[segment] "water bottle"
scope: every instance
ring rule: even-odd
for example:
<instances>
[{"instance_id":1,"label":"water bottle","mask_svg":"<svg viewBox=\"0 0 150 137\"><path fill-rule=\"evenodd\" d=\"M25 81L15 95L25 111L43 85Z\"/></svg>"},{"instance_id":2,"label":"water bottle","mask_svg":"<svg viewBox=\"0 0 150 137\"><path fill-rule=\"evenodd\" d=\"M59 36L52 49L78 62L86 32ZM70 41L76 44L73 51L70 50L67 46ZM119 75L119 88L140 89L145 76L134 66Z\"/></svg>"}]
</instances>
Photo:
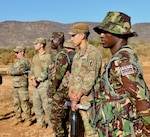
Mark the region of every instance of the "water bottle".
<instances>
[{"instance_id":1,"label":"water bottle","mask_svg":"<svg viewBox=\"0 0 150 137\"><path fill-rule=\"evenodd\" d=\"M71 114L71 132L70 130L71 137L77 137L79 132L79 122L78 111L72 111Z\"/></svg>"}]
</instances>

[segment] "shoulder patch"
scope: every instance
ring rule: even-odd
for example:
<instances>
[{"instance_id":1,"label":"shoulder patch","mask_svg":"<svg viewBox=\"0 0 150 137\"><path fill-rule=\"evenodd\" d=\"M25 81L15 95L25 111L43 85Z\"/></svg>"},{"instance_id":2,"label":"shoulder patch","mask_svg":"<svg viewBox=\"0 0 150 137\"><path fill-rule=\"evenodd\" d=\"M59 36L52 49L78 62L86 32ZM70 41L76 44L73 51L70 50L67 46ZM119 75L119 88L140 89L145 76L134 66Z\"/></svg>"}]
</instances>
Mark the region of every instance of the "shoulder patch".
<instances>
[{"instance_id":1,"label":"shoulder patch","mask_svg":"<svg viewBox=\"0 0 150 137\"><path fill-rule=\"evenodd\" d=\"M125 65L127 66L120 67L121 72L122 76L128 75L129 74L133 74L134 72L133 66L131 65Z\"/></svg>"},{"instance_id":2,"label":"shoulder patch","mask_svg":"<svg viewBox=\"0 0 150 137\"><path fill-rule=\"evenodd\" d=\"M93 58L89 58L88 61L88 66L91 67L95 66L95 59Z\"/></svg>"}]
</instances>

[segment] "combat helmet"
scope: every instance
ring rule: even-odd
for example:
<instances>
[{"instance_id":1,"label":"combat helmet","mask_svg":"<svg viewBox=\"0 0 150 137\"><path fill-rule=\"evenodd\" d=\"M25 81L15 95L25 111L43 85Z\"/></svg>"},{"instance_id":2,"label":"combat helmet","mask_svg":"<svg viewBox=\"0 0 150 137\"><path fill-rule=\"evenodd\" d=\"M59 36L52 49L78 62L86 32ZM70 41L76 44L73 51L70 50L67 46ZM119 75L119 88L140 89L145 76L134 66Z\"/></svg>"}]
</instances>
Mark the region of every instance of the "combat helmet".
<instances>
[{"instance_id":1,"label":"combat helmet","mask_svg":"<svg viewBox=\"0 0 150 137\"><path fill-rule=\"evenodd\" d=\"M96 33L100 34L100 33L105 31L113 34L122 35L127 35L125 36L130 37L137 36L137 33L133 30L132 30L130 21L130 17L127 15L121 12L114 12L110 11L112 12L108 12L102 23L101 23L97 26L93 28Z\"/></svg>"}]
</instances>

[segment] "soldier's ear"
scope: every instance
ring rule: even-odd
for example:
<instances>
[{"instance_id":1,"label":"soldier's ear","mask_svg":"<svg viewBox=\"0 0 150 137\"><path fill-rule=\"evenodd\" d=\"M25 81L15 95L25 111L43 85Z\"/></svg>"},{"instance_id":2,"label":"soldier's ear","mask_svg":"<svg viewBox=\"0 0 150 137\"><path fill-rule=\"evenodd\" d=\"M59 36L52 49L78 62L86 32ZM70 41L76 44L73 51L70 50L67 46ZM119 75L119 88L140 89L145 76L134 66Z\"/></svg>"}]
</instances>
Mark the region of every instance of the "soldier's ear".
<instances>
[{"instance_id":1,"label":"soldier's ear","mask_svg":"<svg viewBox=\"0 0 150 137\"><path fill-rule=\"evenodd\" d=\"M41 43L40 46L42 48L46 47L44 45L44 44Z\"/></svg>"},{"instance_id":2,"label":"soldier's ear","mask_svg":"<svg viewBox=\"0 0 150 137\"><path fill-rule=\"evenodd\" d=\"M79 33L80 36L82 40L86 38L86 34L84 33Z\"/></svg>"}]
</instances>

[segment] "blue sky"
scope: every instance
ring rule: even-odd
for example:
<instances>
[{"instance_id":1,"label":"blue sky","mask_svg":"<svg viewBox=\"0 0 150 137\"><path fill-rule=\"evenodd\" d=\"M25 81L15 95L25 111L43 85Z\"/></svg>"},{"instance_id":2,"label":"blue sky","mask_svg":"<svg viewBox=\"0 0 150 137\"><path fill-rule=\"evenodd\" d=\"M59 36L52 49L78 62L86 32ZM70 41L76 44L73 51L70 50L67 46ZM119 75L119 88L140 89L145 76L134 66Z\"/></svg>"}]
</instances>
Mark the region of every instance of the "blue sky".
<instances>
[{"instance_id":1,"label":"blue sky","mask_svg":"<svg viewBox=\"0 0 150 137\"><path fill-rule=\"evenodd\" d=\"M150 0L2 0L0 6L1 4L0 13L0 22L9 21L18 21L29 22L43 20L52 21L67 24L77 22L101 22L105 16L108 11L118 11L123 12L127 14L131 17L131 23L132 25L136 23L150 23Z\"/></svg>"}]
</instances>

